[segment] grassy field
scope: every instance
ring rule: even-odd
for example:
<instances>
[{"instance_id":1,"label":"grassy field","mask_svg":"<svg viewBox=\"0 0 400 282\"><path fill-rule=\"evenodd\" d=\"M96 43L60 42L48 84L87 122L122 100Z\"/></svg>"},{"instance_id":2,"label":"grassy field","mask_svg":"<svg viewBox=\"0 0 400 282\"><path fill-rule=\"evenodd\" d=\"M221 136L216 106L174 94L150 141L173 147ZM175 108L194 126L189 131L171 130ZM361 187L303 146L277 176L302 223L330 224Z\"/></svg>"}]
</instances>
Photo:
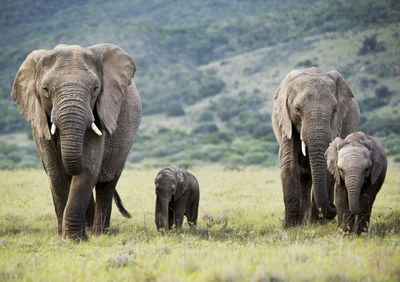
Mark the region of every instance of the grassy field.
<instances>
[{"instance_id":1,"label":"grassy field","mask_svg":"<svg viewBox=\"0 0 400 282\"><path fill-rule=\"evenodd\" d=\"M49 281L77 280L82 281L144 281L177 281L227 281L312 280L344 281L349 280L378 281L394 281L400 279L400 168L391 165L384 186L378 196L373 212L370 232L358 238L339 233L334 222L324 225L312 225L286 230L282 228L284 210L278 169L267 170L229 171L206 169L195 169L191 170L199 179L201 195L198 228L191 231L185 222L183 233L173 233L163 236L157 232L154 222L155 189L153 183L157 170L128 170L124 172L117 187L126 207L133 215L132 219L124 219L114 207L109 234L97 237L91 236L90 241L80 244L59 240L56 234L56 220L46 176L43 170L0 171L0 191L2 200L0 206L0 280Z\"/></svg>"}]
</instances>

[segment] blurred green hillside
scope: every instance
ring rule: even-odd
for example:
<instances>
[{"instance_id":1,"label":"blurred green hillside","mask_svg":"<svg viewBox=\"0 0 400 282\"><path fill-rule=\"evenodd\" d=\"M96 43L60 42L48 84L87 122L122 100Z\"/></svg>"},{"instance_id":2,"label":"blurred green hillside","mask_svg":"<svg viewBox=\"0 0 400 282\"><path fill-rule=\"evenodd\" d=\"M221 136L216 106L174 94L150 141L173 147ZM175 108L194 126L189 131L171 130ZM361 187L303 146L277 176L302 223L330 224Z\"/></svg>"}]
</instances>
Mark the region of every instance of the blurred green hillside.
<instances>
[{"instance_id":1,"label":"blurred green hillside","mask_svg":"<svg viewBox=\"0 0 400 282\"><path fill-rule=\"evenodd\" d=\"M278 84L291 69L317 66L326 71L335 69L342 73L358 100L362 112L361 129L380 138L392 159L400 161L400 2L393 0L325 1L293 0L249 1L143 1L55 1L43 0L35 1L17 0L13 1L0 1L0 140L0 168L40 166L31 139L29 124L20 116L10 97L12 83L19 66L31 51L37 49L50 49L60 43L87 46L101 42L110 42L119 45L132 56L138 68L135 80L142 98L144 115L136 143L128 159L129 166L161 166L173 163L185 167L218 163L231 169L251 165L271 166L277 164L276 154L278 147L272 132L270 121L273 94Z\"/></svg>"}]
</instances>

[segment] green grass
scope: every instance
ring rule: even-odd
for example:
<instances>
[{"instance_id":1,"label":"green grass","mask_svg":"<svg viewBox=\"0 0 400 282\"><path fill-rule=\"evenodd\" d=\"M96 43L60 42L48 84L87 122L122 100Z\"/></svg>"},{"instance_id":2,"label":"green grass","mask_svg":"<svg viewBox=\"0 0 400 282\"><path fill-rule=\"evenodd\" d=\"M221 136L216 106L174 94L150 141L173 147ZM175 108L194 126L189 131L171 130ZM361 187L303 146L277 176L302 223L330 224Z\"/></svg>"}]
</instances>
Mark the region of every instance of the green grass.
<instances>
[{"instance_id":1,"label":"green grass","mask_svg":"<svg viewBox=\"0 0 400 282\"><path fill-rule=\"evenodd\" d=\"M44 281L77 280L82 281L152 280L167 281L181 280L188 281L266 281L274 279L293 280L372 280L391 281L399 279L400 271L400 194L399 167L391 166L385 183L376 200L369 233L358 237L345 235L338 231L334 222L324 225L310 225L287 230L282 229L283 211L282 191L280 184L279 169L236 171L225 171L217 169L195 169L191 170L199 179L201 195L198 226L196 230L190 230L185 221L182 233L173 233L163 236L157 232L154 222L154 208L155 202L154 181L157 170L128 170L124 172L118 185L118 190L127 208L132 214L132 219L125 219L114 209L109 234L90 238L88 242L78 244L58 239L55 214L45 172L40 170L0 171L2 203L0 209L0 281L11 280Z\"/></svg>"}]
</instances>

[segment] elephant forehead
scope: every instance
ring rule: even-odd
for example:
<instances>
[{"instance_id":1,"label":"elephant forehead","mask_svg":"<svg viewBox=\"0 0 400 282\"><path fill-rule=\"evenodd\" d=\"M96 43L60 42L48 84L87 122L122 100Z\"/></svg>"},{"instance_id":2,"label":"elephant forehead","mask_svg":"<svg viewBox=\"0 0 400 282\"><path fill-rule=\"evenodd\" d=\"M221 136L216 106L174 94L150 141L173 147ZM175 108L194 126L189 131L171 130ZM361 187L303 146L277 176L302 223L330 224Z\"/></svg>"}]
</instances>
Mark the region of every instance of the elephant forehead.
<instances>
[{"instance_id":1,"label":"elephant forehead","mask_svg":"<svg viewBox=\"0 0 400 282\"><path fill-rule=\"evenodd\" d=\"M289 91L293 94L301 94L297 96L301 99L309 99L307 98L315 99L320 99L318 98L326 99L328 96L334 98L335 89L335 85L333 81L328 79L311 77L299 77L292 82L290 86L290 90Z\"/></svg>"},{"instance_id":2,"label":"elephant forehead","mask_svg":"<svg viewBox=\"0 0 400 282\"><path fill-rule=\"evenodd\" d=\"M371 156L369 150L366 148L362 146L347 146L339 150L338 157L338 167L341 168L357 166L361 167L365 167L369 165Z\"/></svg>"}]
</instances>

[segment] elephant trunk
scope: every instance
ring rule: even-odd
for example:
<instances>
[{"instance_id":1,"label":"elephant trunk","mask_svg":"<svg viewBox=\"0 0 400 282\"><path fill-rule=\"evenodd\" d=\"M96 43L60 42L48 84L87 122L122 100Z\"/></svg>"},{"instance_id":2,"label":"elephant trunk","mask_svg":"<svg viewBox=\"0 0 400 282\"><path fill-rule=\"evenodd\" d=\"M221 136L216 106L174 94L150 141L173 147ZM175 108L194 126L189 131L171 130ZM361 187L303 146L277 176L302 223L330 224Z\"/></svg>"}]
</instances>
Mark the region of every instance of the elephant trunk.
<instances>
[{"instance_id":1,"label":"elephant trunk","mask_svg":"<svg viewBox=\"0 0 400 282\"><path fill-rule=\"evenodd\" d=\"M77 175L81 173L82 169L82 158L84 138L86 130L88 127L88 119L86 118L87 112L83 103L80 103L75 100L65 100L60 102L58 112L58 125L60 133L60 141L62 161L65 168L71 175Z\"/></svg>"},{"instance_id":2,"label":"elephant trunk","mask_svg":"<svg viewBox=\"0 0 400 282\"><path fill-rule=\"evenodd\" d=\"M324 157L324 153L328 147L331 140L331 133L329 129L329 123L325 124L323 118L318 118L317 120L311 121L310 126L305 125L304 130L305 131L302 135L308 148L309 157L312 177L313 195L314 195L316 207L323 216L329 219L336 217L336 208L334 204L329 202L328 196L327 171L326 161Z\"/></svg>"},{"instance_id":3,"label":"elephant trunk","mask_svg":"<svg viewBox=\"0 0 400 282\"><path fill-rule=\"evenodd\" d=\"M347 190L349 203L349 207L352 214L357 215L361 214L360 204L360 200L359 202L362 183L360 183L359 174L353 174L356 176L347 176L345 181L345 185Z\"/></svg>"},{"instance_id":4,"label":"elephant trunk","mask_svg":"<svg viewBox=\"0 0 400 282\"><path fill-rule=\"evenodd\" d=\"M161 228L164 228L165 231L168 231L169 229L169 201L165 199L164 199L162 200L161 201L161 214L162 214L160 219L161 221Z\"/></svg>"}]
</instances>

